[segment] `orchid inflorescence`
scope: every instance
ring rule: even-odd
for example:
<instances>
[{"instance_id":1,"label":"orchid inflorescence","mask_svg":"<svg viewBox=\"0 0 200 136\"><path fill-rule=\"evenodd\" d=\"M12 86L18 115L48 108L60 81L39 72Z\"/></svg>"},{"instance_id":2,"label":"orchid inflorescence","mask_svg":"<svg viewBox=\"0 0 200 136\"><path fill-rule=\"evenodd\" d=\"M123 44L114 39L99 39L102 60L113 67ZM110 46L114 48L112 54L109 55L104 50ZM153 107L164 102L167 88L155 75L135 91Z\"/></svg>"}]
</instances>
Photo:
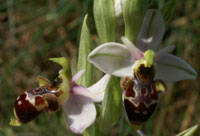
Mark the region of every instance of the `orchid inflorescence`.
<instances>
[{"instance_id":1,"label":"orchid inflorescence","mask_svg":"<svg viewBox=\"0 0 200 136\"><path fill-rule=\"evenodd\" d=\"M45 110L50 113L57 112L62 106L67 123L72 131L78 134L82 134L84 130L94 123L97 115L96 107L94 103L101 103L105 98L106 88L109 82L111 76L121 77L122 78L121 82L122 98L125 116L129 124L135 129L139 129L150 117L155 110L158 99L158 93L167 91L166 83L170 82L174 82L187 79L195 79L197 75L196 71L188 64L183 60L169 53L171 51L176 47L174 46L168 46L164 48L159 47L165 32L165 22L160 11L155 9L147 10L147 11L144 17L142 25L136 41L136 47L134 44L126 35L121 38L123 44L115 42L104 42L88 54L88 61L105 74L98 82L88 87L78 83L80 78L87 69L83 69L78 72L71 78L71 70L69 61L65 58L52 58L50 60L62 66L62 68L59 72L59 75L55 81L51 84L46 78L38 77L39 87L25 92L17 98L14 107L15 119L11 119L11 125L17 126L35 119L41 112ZM115 1L115 15L119 17L125 6L125 1Z\"/></svg>"}]
</instances>

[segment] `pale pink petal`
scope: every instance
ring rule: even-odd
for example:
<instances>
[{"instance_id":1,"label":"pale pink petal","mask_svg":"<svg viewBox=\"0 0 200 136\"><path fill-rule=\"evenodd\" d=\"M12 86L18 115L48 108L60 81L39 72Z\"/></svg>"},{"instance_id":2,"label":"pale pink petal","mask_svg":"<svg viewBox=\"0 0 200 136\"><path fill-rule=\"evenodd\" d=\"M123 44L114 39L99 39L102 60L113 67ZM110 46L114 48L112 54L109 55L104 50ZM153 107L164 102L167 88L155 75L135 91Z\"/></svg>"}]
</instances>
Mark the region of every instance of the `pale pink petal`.
<instances>
[{"instance_id":1,"label":"pale pink petal","mask_svg":"<svg viewBox=\"0 0 200 136\"><path fill-rule=\"evenodd\" d=\"M157 51L156 54L156 60L160 59L158 58L161 57L163 54L168 53L174 49L176 47L173 45L169 46L168 46Z\"/></svg>"},{"instance_id":2,"label":"pale pink petal","mask_svg":"<svg viewBox=\"0 0 200 136\"><path fill-rule=\"evenodd\" d=\"M98 68L105 73L113 75L122 77L127 76L131 76L132 69L132 65L133 65L135 61L131 53L127 47L121 44L112 42L110 43L106 43L101 45L96 48L89 54L88 61L95 65Z\"/></svg>"},{"instance_id":3,"label":"pale pink petal","mask_svg":"<svg viewBox=\"0 0 200 136\"><path fill-rule=\"evenodd\" d=\"M104 97L106 87L110 79L110 75L108 74L105 75L97 82L91 86L87 88L91 94L93 94L94 97L93 98L92 97L93 101L98 102L102 101Z\"/></svg>"},{"instance_id":4,"label":"pale pink petal","mask_svg":"<svg viewBox=\"0 0 200 136\"><path fill-rule=\"evenodd\" d=\"M164 35L165 31L165 23L163 18L159 10L148 10L144 18L143 22L139 35L137 39L136 45L143 51L145 51L149 49L151 49L155 51L157 51L157 50Z\"/></svg>"},{"instance_id":5,"label":"pale pink petal","mask_svg":"<svg viewBox=\"0 0 200 136\"><path fill-rule=\"evenodd\" d=\"M72 94L81 95L87 97L93 101L96 102L101 102L103 100L105 92L105 89L109 81L110 77L110 75L106 74L106 75L102 77L104 78L102 78L96 83L88 88L86 88L82 86L78 85L74 85L73 88L71 92Z\"/></svg>"},{"instance_id":6,"label":"pale pink petal","mask_svg":"<svg viewBox=\"0 0 200 136\"><path fill-rule=\"evenodd\" d=\"M102 98L104 96L104 92L102 92L98 95L94 93L92 93L86 88L82 86L77 85L75 86L74 86L72 90L74 91L70 92L75 95L80 95L86 97L92 101L97 102L99 102Z\"/></svg>"},{"instance_id":7,"label":"pale pink petal","mask_svg":"<svg viewBox=\"0 0 200 136\"><path fill-rule=\"evenodd\" d=\"M91 125L95 121L96 117L96 111L94 103L90 100L92 99L88 99L88 97L83 97L85 96L71 94L69 100L64 103L62 107L63 107L64 114L66 118L67 122L69 126L72 131L78 134L82 134L85 129Z\"/></svg>"},{"instance_id":8,"label":"pale pink petal","mask_svg":"<svg viewBox=\"0 0 200 136\"><path fill-rule=\"evenodd\" d=\"M84 72L86 70L82 70L80 71L73 76L72 81L72 82L76 82L81 76Z\"/></svg>"},{"instance_id":9,"label":"pale pink petal","mask_svg":"<svg viewBox=\"0 0 200 136\"><path fill-rule=\"evenodd\" d=\"M183 60L173 55L167 54L163 54L157 61L156 74L155 78L158 79L162 80L166 82L174 82L187 79L195 79L197 78L197 74L195 70L188 64Z\"/></svg>"},{"instance_id":10,"label":"pale pink petal","mask_svg":"<svg viewBox=\"0 0 200 136\"><path fill-rule=\"evenodd\" d=\"M143 52L138 49L128 38L124 37L121 38L121 39L123 42L127 47L131 53L132 55L135 59L135 60L139 60L139 59L143 58Z\"/></svg>"}]
</instances>

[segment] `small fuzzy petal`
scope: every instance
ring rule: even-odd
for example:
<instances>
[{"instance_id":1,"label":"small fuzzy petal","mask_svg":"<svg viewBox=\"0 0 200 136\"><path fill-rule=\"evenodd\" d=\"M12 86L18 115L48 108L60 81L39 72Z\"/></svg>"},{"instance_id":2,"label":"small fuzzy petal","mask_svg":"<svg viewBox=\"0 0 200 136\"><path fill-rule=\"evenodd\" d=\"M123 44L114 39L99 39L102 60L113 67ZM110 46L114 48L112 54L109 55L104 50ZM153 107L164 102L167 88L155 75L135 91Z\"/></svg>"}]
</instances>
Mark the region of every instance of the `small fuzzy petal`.
<instances>
[{"instance_id":1,"label":"small fuzzy petal","mask_svg":"<svg viewBox=\"0 0 200 136\"><path fill-rule=\"evenodd\" d=\"M164 35L165 31L165 25L164 20L159 10L148 10L144 18L143 22L139 35L137 39L136 45L143 51L145 51L149 49L155 50L156 52L162 39Z\"/></svg>"},{"instance_id":2,"label":"small fuzzy petal","mask_svg":"<svg viewBox=\"0 0 200 136\"><path fill-rule=\"evenodd\" d=\"M168 46L157 51L156 54L156 60L159 59L159 56L160 58L163 54L168 53L174 49L176 47L173 45L169 46Z\"/></svg>"},{"instance_id":3,"label":"small fuzzy petal","mask_svg":"<svg viewBox=\"0 0 200 136\"><path fill-rule=\"evenodd\" d=\"M121 39L123 42L127 47L131 53L132 55L135 59L135 60L139 60L139 59L143 58L143 52L138 49L128 38L124 37L121 38Z\"/></svg>"},{"instance_id":4,"label":"small fuzzy petal","mask_svg":"<svg viewBox=\"0 0 200 136\"><path fill-rule=\"evenodd\" d=\"M81 76L84 72L86 70L82 70L80 71L73 76L72 81L72 82L76 82Z\"/></svg>"},{"instance_id":5,"label":"small fuzzy petal","mask_svg":"<svg viewBox=\"0 0 200 136\"><path fill-rule=\"evenodd\" d=\"M156 73L155 79L159 79L164 81L167 82L174 82L187 79L193 79L197 78L197 74L195 70L188 64L183 60L173 55L168 54L164 54L157 60L157 64Z\"/></svg>"},{"instance_id":6,"label":"small fuzzy petal","mask_svg":"<svg viewBox=\"0 0 200 136\"><path fill-rule=\"evenodd\" d=\"M84 130L88 127L95 121L96 115L96 111L94 103L89 99L86 97L78 95L71 94L69 100L64 103L62 107L63 107L65 117L66 117L67 122L70 127L70 129L74 132L78 134L82 134Z\"/></svg>"},{"instance_id":7,"label":"small fuzzy petal","mask_svg":"<svg viewBox=\"0 0 200 136\"><path fill-rule=\"evenodd\" d=\"M112 42L110 43L106 43L99 46L90 53L89 56L88 61L92 63L98 68L105 73L113 75L122 77L127 76L131 76L132 66L134 64L135 60L132 56L131 53L127 47L121 44Z\"/></svg>"}]
</instances>

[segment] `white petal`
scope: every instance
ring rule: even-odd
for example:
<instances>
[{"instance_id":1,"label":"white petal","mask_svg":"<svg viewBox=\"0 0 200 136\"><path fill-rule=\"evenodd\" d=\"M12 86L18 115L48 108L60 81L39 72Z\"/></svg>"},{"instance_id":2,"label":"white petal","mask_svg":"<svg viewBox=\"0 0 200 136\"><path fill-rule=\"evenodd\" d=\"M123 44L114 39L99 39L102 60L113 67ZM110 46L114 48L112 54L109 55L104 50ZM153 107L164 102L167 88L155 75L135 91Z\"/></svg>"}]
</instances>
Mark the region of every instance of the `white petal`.
<instances>
[{"instance_id":1,"label":"white petal","mask_svg":"<svg viewBox=\"0 0 200 136\"><path fill-rule=\"evenodd\" d=\"M143 51L148 50L146 49L151 49L155 51L157 50L160 43L164 35L165 29L165 23L163 18L159 10L148 10L144 18L142 26L137 40L136 45Z\"/></svg>"},{"instance_id":2,"label":"white petal","mask_svg":"<svg viewBox=\"0 0 200 136\"><path fill-rule=\"evenodd\" d=\"M105 92L105 89L109 81L110 77L111 76L107 74L96 83L88 88L86 88L82 86L78 85L74 85L72 91L70 92L77 95L81 95L87 97L93 101L96 102L101 102L103 100Z\"/></svg>"},{"instance_id":3,"label":"white petal","mask_svg":"<svg viewBox=\"0 0 200 136\"><path fill-rule=\"evenodd\" d=\"M96 111L94 103L89 99L86 97L78 95L75 95L71 94L69 99L63 105L64 114L66 118L67 122L70 127L71 130L76 133L79 134L83 133L84 130L88 127L95 121L96 115Z\"/></svg>"},{"instance_id":4,"label":"white petal","mask_svg":"<svg viewBox=\"0 0 200 136\"><path fill-rule=\"evenodd\" d=\"M131 76L132 66L133 65L135 60L134 59L131 54L131 53L127 47L121 44L115 43L106 43L99 46L90 53L89 56L88 61L92 63L98 68L105 73L117 76L123 76L121 77L127 76Z\"/></svg>"},{"instance_id":5,"label":"white petal","mask_svg":"<svg viewBox=\"0 0 200 136\"><path fill-rule=\"evenodd\" d=\"M166 82L174 82L187 79L195 79L197 76L197 74L195 70L188 64L183 60L173 55L167 54L165 54L161 56L157 61L156 75L155 77L156 79L160 79Z\"/></svg>"},{"instance_id":6,"label":"white petal","mask_svg":"<svg viewBox=\"0 0 200 136\"><path fill-rule=\"evenodd\" d=\"M117 16L119 16L122 12L122 8L125 4L125 0L114 0L115 14Z\"/></svg>"},{"instance_id":7,"label":"white petal","mask_svg":"<svg viewBox=\"0 0 200 136\"><path fill-rule=\"evenodd\" d=\"M163 54L168 53L174 49L176 47L173 45L169 46L168 46L157 51L156 54L156 60L163 55Z\"/></svg>"},{"instance_id":8,"label":"white petal","mask_svg":"<svg viewBox=\"0 0 200 136\"><path fill-rule=\"evenodd\" d=\"M105 90L110 79L110 75L108 74L105 75L97 82L91 86L87 88L91 94L92 94L94 95L93 100L93 101L98 102L102 101L104 97L105 91Z\"/></svg>"},{"instance_id":9,"label":"white petal","mask_svg":"<svg viewBox=\"0 0 200 136\"><path fill-rule=\"evenodd\" d=\"M72 82L76 82L81 76L84 72L86 70L82 70L80 71L73 76L72 81Z\"/></svg>"},{"instance_id":10,"label":"white petal","mask_svg":"<svg viewBox=\"0 0 200 136\"><path fill-rule=\"evenodd\" d=\"M132 55L135 59L135 60L139 60L139 59L143 58L143 52L138 49L128 38L124 37L121 38L121 39L123 42L127 47L131 53Z\"/></svg>"}]
</instances>

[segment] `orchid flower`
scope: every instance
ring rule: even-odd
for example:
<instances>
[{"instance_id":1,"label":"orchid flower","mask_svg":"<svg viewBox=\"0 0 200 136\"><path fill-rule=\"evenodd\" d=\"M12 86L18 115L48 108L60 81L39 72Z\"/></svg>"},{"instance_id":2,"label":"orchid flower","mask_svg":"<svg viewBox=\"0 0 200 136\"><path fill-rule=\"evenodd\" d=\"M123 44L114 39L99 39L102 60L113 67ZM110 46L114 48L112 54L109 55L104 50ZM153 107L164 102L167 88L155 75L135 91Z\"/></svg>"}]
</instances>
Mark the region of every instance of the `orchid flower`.
<instances>
[{"instance_id":1,"label":"orchid flower","mask_svg":"<svg viewBox=\"0 0 200 136\"><path fill-rule=\"evenodd\" d=\"M122 12L122 8L125 4L125 0L114 0L115 14L117 16L119 16Z\"/></svg>"},{"instance_id":2,"label":"orchid flower","mask_svg":"<svg viewBox=\"0 0 200 136\"><path fill-rule=\"evenodd\" d=\"M62 105L62 106L66 120L69 126L72 131L78 134L80 134L95 121L96 117L96 110L94 102L100 102L102 101L104 97L105 89L109 81L110 77L111 76L107 74L102 77L98 82L89 87L87 87L77 84L77 82L83 73L84 71L83 69L76 74L72 77L71 85L70 90L69 92L64 90L63 89L64 93L69 93L69 97ZM66 66L63 63L67 60L64 58L53 58L51 60L61 65L63 68L60 72L60 77L66 77L67 76L63 76L64 71ZM62 83L65 84L67 83Z\"/></svg>"},{"instance_id":3,"label":"orchid flower","mask_svg":"<svg viewBox=\"0 0 200 136\"><path fill-rule=\"evenodd\" d=\"M14 126L19 126L24 123L28 123L37 117L41 112L45 110L50 113L55 112L59 110L60 105L62 106L67 123L72 131L78 134L80 134L95 121L96 117L96 110L94 102L101 102L104 97L105 89L111 76L107 74L101 78L98 82L89 87L86 87L78 84L77 82L83 73L85 71L83 70L80 71L71 78L71 73L69 61L66 58L62 57L60 58L51 58L50 60L55 62L64 67L59 71L59 75L57 80L55 80L53 84L50 84L48 80L42 77L38 78L38 80L40 87L25 92L17 98L14 109L15 119L11 119L10 124Z\"/></svg>"},{"instance_id":4,"label":"orchid flower","mask_svg":"<svg viewBox=\"0 0 200 136\"><path fill-rule=\"evenodd\" d=\"M99 46L90 53L88 58L89 62L93 63L97 68L106 73L120 77L127 77L125 76L133 77L134 65L137 61L143 59L146 51L147 52L150 50L154 52L155 56L154 63L156 64L156 68L155 79L159 79L165 82L173 82L188 79L196 79L197 75L196 71L188 64L183 60L175 56L168 53L170 51L175 48L173 46L169 46L159 50L158 49L164 35L165 30L165 26L163 18L161 14L158 10L148 10L144 18L142 26L136 42L137 47L125 37L120 38L124 44L117 43L113 42L105 43Z\"/></svg>"}]
</instances>

